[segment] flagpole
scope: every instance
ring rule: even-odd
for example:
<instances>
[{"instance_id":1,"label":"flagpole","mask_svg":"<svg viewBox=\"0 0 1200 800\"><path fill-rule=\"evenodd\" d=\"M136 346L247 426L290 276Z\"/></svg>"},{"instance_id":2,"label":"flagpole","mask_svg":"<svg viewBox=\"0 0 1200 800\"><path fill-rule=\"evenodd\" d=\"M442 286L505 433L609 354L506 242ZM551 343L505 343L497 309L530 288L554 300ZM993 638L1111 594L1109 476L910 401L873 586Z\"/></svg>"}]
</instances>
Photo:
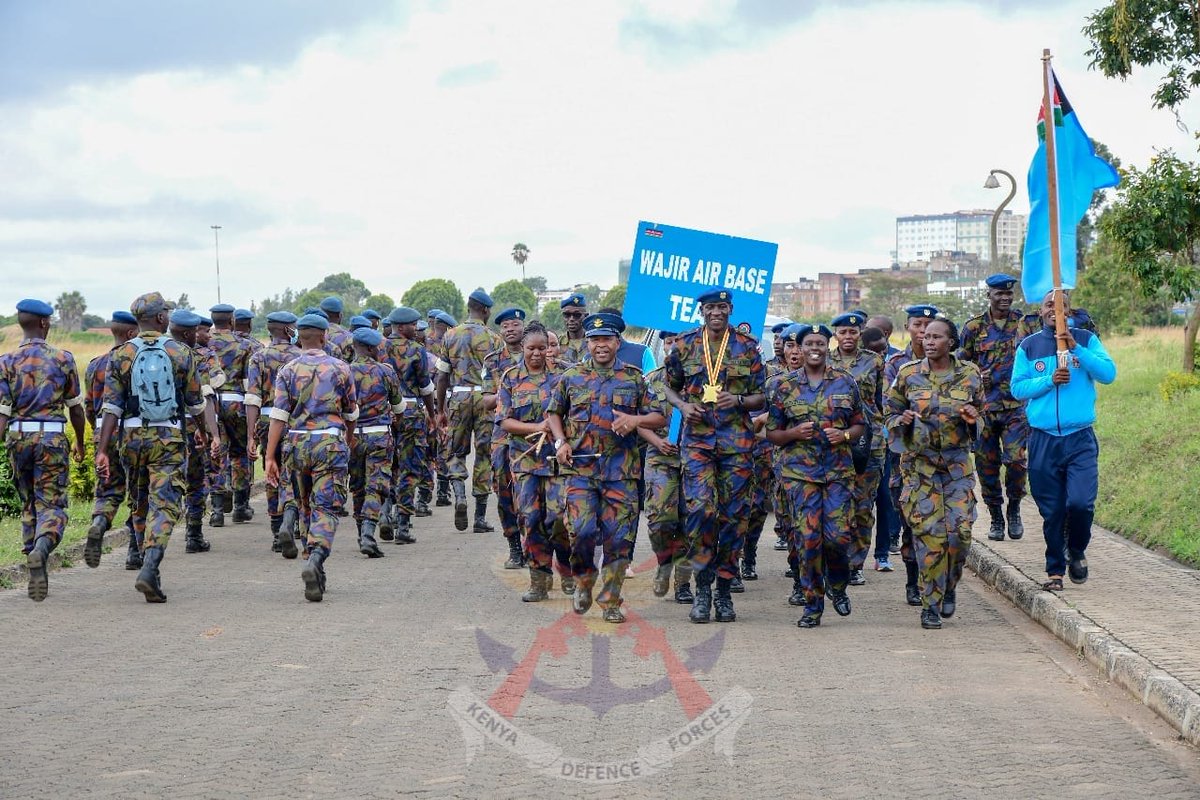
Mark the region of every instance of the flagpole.
<instances>
[{"instance_id":1,"label":"flagpole","mask_svg":"<svg viewBox=\"0 0 1200 800\"><path fill-rule=\"evenodd\" d=\"M1043 112L1047 176L1048 204L1048 222L1056 323L1055 327L1059 354L1059 366L1064 366L1066 358L1067 324L1063 297L1060 246L1058 186L1055 142L1056 136L1054 110L1055 92L1050 50L1043 49Z\"/></svg>"}]
</instances>

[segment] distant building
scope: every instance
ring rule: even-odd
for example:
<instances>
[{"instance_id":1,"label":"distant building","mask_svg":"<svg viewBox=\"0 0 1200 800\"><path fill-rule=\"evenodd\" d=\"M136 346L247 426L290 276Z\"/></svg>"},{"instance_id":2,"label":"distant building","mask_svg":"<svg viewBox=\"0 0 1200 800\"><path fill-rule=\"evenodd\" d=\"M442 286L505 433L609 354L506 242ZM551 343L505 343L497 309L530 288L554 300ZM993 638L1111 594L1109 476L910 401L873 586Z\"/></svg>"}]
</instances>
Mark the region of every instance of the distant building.
<instances>
[{"instance_id":1,"label":"distant building","mask_svg":"<svg viewBox=\"0 0 1200 800\"><path fill-rule=\"evenodd\" d=\"M896 248L893 254L894 261L900 264L929 259L936 253L945 251L971 253L990 264L993 260L990 250L990 229L993 212L989 210L967 210L941 214L904 216L896 218ZM997 248L999 256L1007 259L1014 265L1020 265L1022 248L1028 221L1027 216L1005 210L1000 216L997 226Z\"/></svg>"},{"instance_id":2,"label":"distant building","mask_svg":"<svg viewBox=\"0 0 1200 800\"><path fill-rule=\"evenodd\" d=\"M618 263L618 276L617 285L628 285L631 268L631 259L621 259Z\"/></svg>"},{"instance_id":3,"label":"distant building","mask_svg":"<svg viewBox=\"0 0 1200 800\"><path fill-rule=\"evenodd\" d=\"M818 274L817 283L818 293L816 310L819 315L840 313L851 310L861 305L863 292L861 274L823 272Z\"/></svg>"},{"instance_id":4,"label":"distant building","mask_svg":"<svg viewBox=\"0 0 1200 800\"><path fill-rule=\"evenodd\" d=\"M818 315L818 285L816 281L802 278L794 283L772 283L768 306L768 314L793 319L798 321L815 319Z\"/></svg>"},{"instance_id":5,"label":"distant building","mask_svg":"<svg viewBox=\"0 0 1200 800\"><path fill-rule=\"evenodd\" d=\"M545 306L550 303L558 304L572 293L574 289L569 288L565 289L556 289L548 290L536 294L537 304L537 312L540 313Z\"/></svg>"}]
</instances>

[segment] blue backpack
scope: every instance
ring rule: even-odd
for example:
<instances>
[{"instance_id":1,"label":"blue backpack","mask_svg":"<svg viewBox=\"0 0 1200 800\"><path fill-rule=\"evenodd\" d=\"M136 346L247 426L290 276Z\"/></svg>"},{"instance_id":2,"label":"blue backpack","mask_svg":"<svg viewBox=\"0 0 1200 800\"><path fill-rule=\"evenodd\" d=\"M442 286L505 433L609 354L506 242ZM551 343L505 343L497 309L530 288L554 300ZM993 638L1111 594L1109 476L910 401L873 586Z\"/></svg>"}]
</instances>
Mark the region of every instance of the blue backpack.
<instances>
[{"instance_id":1,"label":"blue backpack","mask_svg":"<svg viewBox=\"0 0 1200 800\"><path fill-rule=\"evenodd\" d=\"M133 414L148 422L177 421L179 417L179 405L174 374L174 364L164 346L165 338L161 336L152 341L138 337L133 340L137 350L132 366L130 386L132 398L135 402L130 410Z\"/></svg>"}]
</instances>

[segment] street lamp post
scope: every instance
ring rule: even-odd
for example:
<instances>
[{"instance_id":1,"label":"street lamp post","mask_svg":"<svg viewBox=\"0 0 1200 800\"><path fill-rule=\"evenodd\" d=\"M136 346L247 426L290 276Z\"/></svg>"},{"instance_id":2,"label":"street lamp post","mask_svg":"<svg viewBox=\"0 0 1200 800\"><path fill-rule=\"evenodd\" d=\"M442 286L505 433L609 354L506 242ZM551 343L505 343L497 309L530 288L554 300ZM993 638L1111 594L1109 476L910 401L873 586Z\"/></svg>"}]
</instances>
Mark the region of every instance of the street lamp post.
<instances>
[{"instance_id":1,"label":"street lamp post","mask_svg":"<svg viewBox=\"0 0 1200 800\"><path fill-rule=\"evenodd\" d=\"M222 226L218 225L209 226L214 230L214 249L216 265L216 276L217 298L218 304L221 303L220 270L219 261L219 231ZM993 224L993 243L995 234L994 223Z\"/></svg>"},{"instance_id":2,"label":"street lamp post","mask_svg":"<svg viewBox=\"0 0 1200 800\"><path fill-rule=\"evenodd\" d=\"M1011 189L1008 195L998 206L992 216L990 232L990 261L994 268L998 259L997 244L997 231L999 218L1004 209L1015 196L1017 189L1015 178L1007 171L999 169L992 169L983 187L989 189L1000 188L1001 184L996 177L997 173L1005 176L1011 184Z\"/></svg>"}]
</instances>

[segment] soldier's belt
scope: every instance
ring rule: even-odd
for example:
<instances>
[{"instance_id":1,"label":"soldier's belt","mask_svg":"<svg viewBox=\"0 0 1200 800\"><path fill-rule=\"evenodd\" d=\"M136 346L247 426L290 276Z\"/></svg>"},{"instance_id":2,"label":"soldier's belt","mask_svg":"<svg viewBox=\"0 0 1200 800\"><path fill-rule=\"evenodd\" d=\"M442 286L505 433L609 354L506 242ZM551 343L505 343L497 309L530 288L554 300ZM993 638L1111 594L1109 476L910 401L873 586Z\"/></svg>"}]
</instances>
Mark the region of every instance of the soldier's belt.
<instances>
[{"instance_id":1,"label":"soldier's belt","mask_svg":"<svg viewBox=\"0 0 1200 800\"><path fill-rule=\"evenodd\" d=\"M218 396L221 402L245 402L245 395L241 393L225 392L219 392Z\"/></svg>"},{"instance_id":2,"label":"soldier's belt","mask_svg":"<svg viewBox=\"0 0 1200 800\"><path fill-rule=\"evenodd\" d=\"M145 421L138 417L130 417L122 420L122 425L126 428L159 427L164 428L169 428L179 430L182 426L180 421Z\"/></svg>"},{"instance_id":3,"label":"soldier's belt","mask_svg":"<svg viewBox=\"0 0 1200 800\"><path fill-rule=\"evenodd\" d=\"M60 421L45 421L17 420L9 424L9 430L25 433L35 433L39 432L54 433L61 433L65 431L65 423Z\"/></svg>"},{"instance_id":4,"label":"soldier's belt","mask_svg":"<svg viewBox=\"0 0 1200 800\"><path fill-rule=\"evenodd\" d=\"M289 429L288 434L313 436L332 435L341 435L342 428L332 427L325 428L312 430L296 429Z\"/></svg>"},{"instance_id":5,"label":"soldier's belt","mask_svg":"<svg viewBox=\"0 0 1200 800\"><path fill-rule=\"evenodd\" d=\"M461 393L482 392L482 387L480 386L456 386L452 388L452 393Z\"/></svg>"},{"instance_id":6,"label":"soldier's belt","mask_svg":"<svg viewBox=\"0 0 1200 800\"><path fill-rule=\"evenodd\" d=\"M391 427L385 424L383 425L379 425L359 426L355 428L356 434L362 434L381 433L390 431Z\"/></svg>"},{"instance_id":7,"label":"soldier's belt","mask_svg":"<svg viewBox=\"0 0 1200 800\"><path fill-rule=\"evenodd\" d=\"M406 396L401 398L404 402L409 403L415 404L421 401L416 397L410 397Z\"/></svg>"}]
</instances>

